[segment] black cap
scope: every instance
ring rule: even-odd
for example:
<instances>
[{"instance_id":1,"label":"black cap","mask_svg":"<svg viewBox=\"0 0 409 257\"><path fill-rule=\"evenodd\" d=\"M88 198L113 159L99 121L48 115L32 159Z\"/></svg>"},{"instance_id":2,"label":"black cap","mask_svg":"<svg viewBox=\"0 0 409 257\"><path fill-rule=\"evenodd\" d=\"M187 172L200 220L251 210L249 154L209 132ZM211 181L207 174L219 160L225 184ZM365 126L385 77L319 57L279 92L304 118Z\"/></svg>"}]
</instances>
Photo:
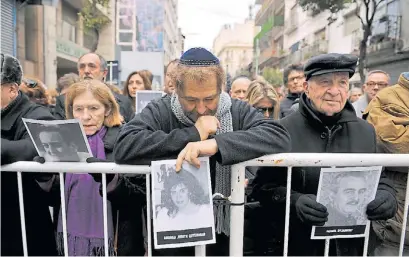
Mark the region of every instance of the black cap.
<instances>
[{"instance_id":1,"label":"black cap","mask_svg":"<svg viewBox=\"0 0 409 257\"><path fill-rule=\"evenodd\" d=\"M182 55L179 62L180 64L188 66L208 66L219 65L219 59L206 49L204 48L191 48Z\"/></svg>"},{"instance_id":2,"label":"black cap","mask_svg":"<svg viewBox=\"0 0 409 257\"><path fill-rule=\"evenodd\" d=\"M340 72L348 72L350 79L354 75L358 59L355 55L346 54L328 53L330 54L324 54L313 57L307 61L304 67L304 73L307 81L313 76L315 76L329 73Z\"/></svg>"},{"instance_id":3,"label":"black cap","mask_svg":"<svg viewBox=\"0 0 409 257\"><path fill-rule=\"evenodd\" d=\"M1 85L8 83L15 83L19 85L21 84L22 78L22 68L18 60L12 56L5 54L1 53L1 58L0 62L1 68Z\"/></svg>"}]
</instances>

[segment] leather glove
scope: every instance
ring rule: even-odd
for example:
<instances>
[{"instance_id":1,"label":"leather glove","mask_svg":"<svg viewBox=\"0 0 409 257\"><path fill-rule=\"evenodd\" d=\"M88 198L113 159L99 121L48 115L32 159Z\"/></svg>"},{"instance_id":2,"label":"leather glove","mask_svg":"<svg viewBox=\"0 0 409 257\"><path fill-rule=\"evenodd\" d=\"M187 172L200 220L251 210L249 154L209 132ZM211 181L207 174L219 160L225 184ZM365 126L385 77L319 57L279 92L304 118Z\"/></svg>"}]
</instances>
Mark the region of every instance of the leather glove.
<instances>
[{"instance_id":1,"label":"leather glove","mask_svg":"<svg viewBox=\"0 0 409 257\"><path fill-rule=\"evenodd\" d=\"M386 220L391 218L394 217L397 211L397 203L396 199L389 191L385 190L378 190L375 199L368 204L366 213L368 217L369 220Z\"/></svg>"},{"instance_id":2,"label":"leather glove","mask_svg":"<svg viewBox=\"0 0 409 257\"><path fill-rule=\"evenodd\" d=\"M304 194L299 197L295 204L295 209L298 217L302 222L310 225L323 226L328 220L328 215L327 208L321 204L316 201L316 196L311 194Z\"/></svg>"},{"instance_id":3,"label":"leather glove","mask_svg":"<svg viewBox=\"0 0 409 257\"><path fill-rule=\"evenodd\" d=\"M31 173L32 177L38 181L39 182L45 182L49 180L55 175L57 175L57 173L40 173L34 172L36 173ZM45 158L40 156L35 156L33 159L33 161L38 163L43 164L45 163Z\"/></svg>"},{"instance_id":4,"label":"leather glove","mask_svg":"<svg viewBox=\"0 0 409 257\"><path fill-rule=\"evenodd\" d=\"M108 162L110 161L99 159L94 157L90 157L86 159L86 162L89 163ZM101 183L102 183L102 174L98 173L89 173L89 175L91 175L96 182ZM106 174L106 182L107 184L113 180L115 176L115 174Z\"/></svg>"},{"instance_id":5,"label":"leather glove","mask_svg":"<svg viewBox=\"0 0 409 257\"><path fill-rule=\"evenodd\" d=\"M43 164L45 163L45 158L40 156L35 156L33 159L34 162L37 162Z\"/></svg>"}]
</instances>

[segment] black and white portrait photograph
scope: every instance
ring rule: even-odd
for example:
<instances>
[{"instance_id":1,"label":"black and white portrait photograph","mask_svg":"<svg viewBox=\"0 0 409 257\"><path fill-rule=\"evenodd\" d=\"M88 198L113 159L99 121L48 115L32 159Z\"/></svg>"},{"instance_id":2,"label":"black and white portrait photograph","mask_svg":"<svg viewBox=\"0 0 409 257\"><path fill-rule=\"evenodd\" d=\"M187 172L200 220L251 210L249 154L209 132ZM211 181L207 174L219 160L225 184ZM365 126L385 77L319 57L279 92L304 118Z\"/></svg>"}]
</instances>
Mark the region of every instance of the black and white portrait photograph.
<instances>
[{"instance_id":1,"label":"black and white portrait photograph","mask_svg":"<svg viewBox=\"0 0 409 257\"><path fill-rule=\"evenodd\" d=\"M39 156L44 157L47 162L85 162L87 158L92 156L89 145L82 127L78 120L65 120L51 121L24 119L23 117L23 121L28 131L32 141L36 148Z\"/></svg>"},{"instance_id":2,"label":"black and white portrait photograph","mask_svg":"<svg viewBox=\"0 0 409 257\"><path fill-rule=\"evenodd\" d=\"M189 164L184 163L180 172L175 172L176 160L152 162L151 170L152 174L153 201L152 205L154 209L153 216L155 247L156 249L165 248L172 248L201 245L215 243L215 234L213 209L209 165L209 158L200 158L201 166L197 168Z\"/></svg>"},{"instance_id":3,"label":"black and white portrait photograph","mask_svg":"<svg viewBox=\"0 0 409 257\"><path fill-rule=\"evenodd\" d=\"M374 199L379 181L382 167L354 167L352 168L322 168L320 178L317 196L317 202L321 203L327 208L328 216L328 221L322 226L314 226L312 232L312 239L337 238L364 237L369 221L366 214L366 209L369 203Z\"/></svg>"},{"instance_id":4,"label":"black and white portrait photograph","mask_svg":"<svg viewBox=\"0 0 409 257\"><path fill-rule=\"evenodd\" d=\"M143 91L138 91L137 90L135 100L136 98L136 113L140 113L146 106L150 102L155 99L161 98L164 94L164 92L160 91L155 91L145 90L141 90Z\"/></svg>"}]
</instances>

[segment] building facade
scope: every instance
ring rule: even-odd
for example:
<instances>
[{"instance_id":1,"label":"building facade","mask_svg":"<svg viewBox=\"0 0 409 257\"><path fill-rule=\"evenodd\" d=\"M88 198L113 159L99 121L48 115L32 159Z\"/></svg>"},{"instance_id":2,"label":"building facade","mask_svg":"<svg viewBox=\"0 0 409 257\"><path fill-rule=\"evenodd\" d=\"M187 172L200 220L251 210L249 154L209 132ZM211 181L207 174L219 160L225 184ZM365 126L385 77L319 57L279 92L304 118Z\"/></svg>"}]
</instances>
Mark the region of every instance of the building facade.
<instances>
[{"instance_id":1,"label":"building facade","mask_svg":"<svg viewBox=\"0 0 409 257\"><path fill-rule=\"evenodd\" d=\"M258 54L252 64L253 70L258 60L258 67L260 71L266 66L283 68L290 64L303 64L310 58L317 55L330 52L345 53L359 55L360 43L363 37L363 32L360 19L356 15L356 4L351 4L337 14L334 20L329 19L330 13L326 11L315 14L301 9L296 0L285 0L284 15L285 19L283 33L276 28L274 32L263 27L271 28L271 22L264 25L268 16L273 17L277 10L274 6L280 0L257 0L255 4L263 4L256 17L256 25L262 26L260 34L255 37L258 42L259 49ZM405 0L386 0L380 4L375 15L372 27L372 34L367 42L367 55L364 61L366 71L378 69L384 70L390 74L392 83L396 82L400 73L409 70L409 27L404 25L409 23L409 18L406 14L409 10L409 2ZM361 86L361 79L358 71L351 80L353 85ZM275 41L283 35L282 47ZM366 9L361 7L360 13L363 18L366 14ZM274 51L275 45L278 51Z\"/></svg>"},{"instance_id":2,"label":"building facade","mask_svg":"<svg viewBox=\"0 0 409 257\"><path fill-rule=\"evenodd\" d=\"M254 38L254 52L256 56L254 63L257 63L259 74L265 67L277 67L282 59L284 46L284 14L286 3L284 0L257 0L255 4L261 5L261 7L256 15L255 24L261 28Z\"/></svg>"},{"instance_id":3,"label":"building facade","mask_svg":"<svg viewBox=\"0 0 409 257\"><path fill-rule=\"evenodd\" d=\"M15 36L16 36L15 32L16 22L16 14L17 8L15 7L19 4L14 0L1 0L1 14L0 19L1 23L1 53L7 54L15 56L16 54L16 40Z\"/></svg>"},{"instance_id":4,"label":"building facade","mask_svg":"<svg viewBox=\"0 0 409 257\"><path fill-rule=\"evenodd\" d=\"M238 75L238 74L243 68L247 67L250 62L252 62L253 56L253 42L255 25L254 24L254 20L248 19L243 24L225 25L221 30L218 35L215 39L213 43L213 52L220 60L223 67L225 68L226 72L232 76Z\"/></svg>"},{"instance_id":5,"label":"building facade","mask_svg":"<svg viewBox=\"0 0 409 257\"><path fill-rule=\"evenodd\" d=\"M79 19L78 14L83 6L83 1L79 0L57 0L51 5L40 4L33 5L27 4L17 12L17 56L21 62L26 75L36 77L43 81L49 88L54 88L59 77L70 72L77 72L77 62L79 57L92 49L97 39L96 34L84 32L82 24ZM99 9L99 15L103 15L109 18L111 22L102 30L99 36L98 45L96 52L103 56L107 60L113 60L115 57L115 41L114 32L115 32L113 20L115 14L109 10ZM115 5L115 1L111 0L110 5L112 9Z\"/></svg>"}]
</instances>

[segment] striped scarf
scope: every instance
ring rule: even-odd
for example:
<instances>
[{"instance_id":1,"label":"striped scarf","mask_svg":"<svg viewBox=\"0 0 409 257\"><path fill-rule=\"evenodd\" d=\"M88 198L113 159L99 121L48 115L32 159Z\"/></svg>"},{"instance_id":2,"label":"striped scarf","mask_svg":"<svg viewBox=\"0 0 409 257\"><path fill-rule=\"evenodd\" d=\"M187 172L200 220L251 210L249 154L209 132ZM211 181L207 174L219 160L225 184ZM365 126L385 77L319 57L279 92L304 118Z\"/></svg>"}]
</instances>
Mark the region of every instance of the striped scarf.
<instances>
[{"instance_id":1,"label":"striped scarf","mask_svg":"<svg viewBox=\"0 0 409 257\"><path fill-rule=\"evenodd\" d=\"M231 105L232 105L230 96L226 93L222 91L215 116L220 121L220 127L215 134L221 134L233 131L233 127L231 111ZM230 196L231 186L231 166L223 166L216 162L215 191L215 193L221 194L226 197ZM214 204L214 210L216 231L219 234L223 233L228 236L230 232L230 206L223 204ZM177 94L174 93L171 98L171 105L172 111L179 121L186 126L193 126L196 124L186 116L180 103Z\"/></svg>"}]
</instances>

